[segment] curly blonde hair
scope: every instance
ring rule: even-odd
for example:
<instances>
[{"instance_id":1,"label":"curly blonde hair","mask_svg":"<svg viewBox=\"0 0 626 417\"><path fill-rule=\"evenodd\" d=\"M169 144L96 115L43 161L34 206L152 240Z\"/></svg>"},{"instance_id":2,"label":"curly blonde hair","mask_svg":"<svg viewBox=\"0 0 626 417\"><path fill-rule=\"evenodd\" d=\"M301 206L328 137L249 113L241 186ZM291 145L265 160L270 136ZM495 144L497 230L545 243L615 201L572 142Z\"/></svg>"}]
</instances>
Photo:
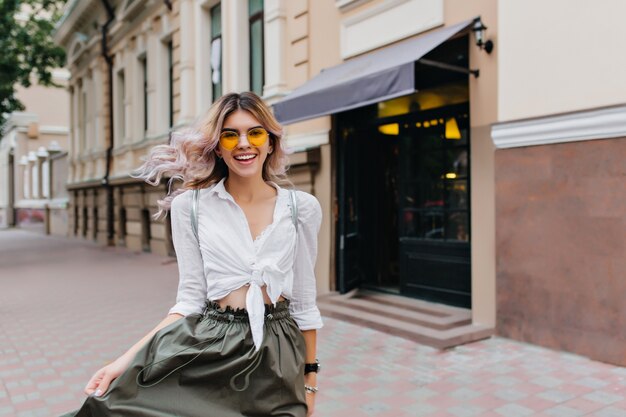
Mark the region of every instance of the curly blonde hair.
<instances>
[{"instance_id":1,"label":"curly blonde hair","mask_svg":"<svg viewBox=\"0 0 626 417\"><path fill-rule=\"evenodd\" d=\"M268 106L259 96L252 92L228 93L218 99L198 122L191 126L172 133L170 143L154 146L143 159L144 163L130 174L132 178L139 178L154 186L158 186L163 176L169 176L168 193L163 199L157 200L159 209L153 218L158 219L164 212L169 211L173 198L188 189L199 189L208 187L228 176L228 167L222 159L218 158L215 152L224 121L234 111L240 109L250 112L270 134L270 144L273 149L264 162L262 176L265 181L272 181L280 185L288 185L293 186L286 176L289 150L282 143L283 131L282 127L275 118ZM172 192L172 183L176 180L182 181L182 186Z\"/></svg>"}]
</instances>

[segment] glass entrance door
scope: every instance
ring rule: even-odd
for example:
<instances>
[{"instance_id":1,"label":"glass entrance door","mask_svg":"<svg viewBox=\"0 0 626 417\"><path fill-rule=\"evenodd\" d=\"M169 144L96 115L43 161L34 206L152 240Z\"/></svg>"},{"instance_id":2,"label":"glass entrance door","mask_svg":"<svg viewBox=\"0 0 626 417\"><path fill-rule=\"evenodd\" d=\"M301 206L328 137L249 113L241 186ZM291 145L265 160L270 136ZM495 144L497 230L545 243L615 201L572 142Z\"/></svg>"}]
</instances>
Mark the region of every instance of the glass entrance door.
<instances>
[{"instance_id":1,"label":"glass entrance door","mask_svg":"<svg viewBox=\"0 0 626 417\"><path fill-rule=\"evenodd\" d=\"M467 104L463 104L421 113L400 125L398 137L398 170L397 181L398 203L398 226L400 281L400 293L461 306L470 307L471 301L469 170L469 122Z\"/></svg>"}]
</instances>

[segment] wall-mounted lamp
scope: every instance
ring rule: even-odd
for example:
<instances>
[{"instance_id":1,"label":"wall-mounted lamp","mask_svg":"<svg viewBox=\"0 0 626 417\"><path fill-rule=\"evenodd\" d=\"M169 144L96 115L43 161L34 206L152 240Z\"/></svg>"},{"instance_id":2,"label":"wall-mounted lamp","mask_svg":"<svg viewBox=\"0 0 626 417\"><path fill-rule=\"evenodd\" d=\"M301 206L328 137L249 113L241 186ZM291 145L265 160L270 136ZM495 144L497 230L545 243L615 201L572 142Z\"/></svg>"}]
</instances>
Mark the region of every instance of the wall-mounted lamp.
<instances>
[{"instance_id":1,"label":"wall-mounted lamp","mask_svg":"<svg viewBox=\"0 0 626 417\"><path fill-rule=\"evenodd\" d=\"M482 22L480 18L477 18L474 23L472 29L475 35L476 41L476 45L481 49L485 50L489 54L492 52L494 44L491 40L485 40L484 36L484 32L487 28Z\"/></svg>"}]
</instances>

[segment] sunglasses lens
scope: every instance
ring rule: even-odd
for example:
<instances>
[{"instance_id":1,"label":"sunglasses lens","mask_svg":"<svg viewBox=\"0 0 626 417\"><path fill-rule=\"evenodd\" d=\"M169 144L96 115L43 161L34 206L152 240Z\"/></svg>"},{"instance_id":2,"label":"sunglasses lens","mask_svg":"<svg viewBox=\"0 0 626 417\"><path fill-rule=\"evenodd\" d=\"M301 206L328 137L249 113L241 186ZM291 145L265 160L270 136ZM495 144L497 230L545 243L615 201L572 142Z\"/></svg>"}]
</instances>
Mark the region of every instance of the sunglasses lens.
<instances>
[{"instance_id":1,"label":"sunglasses lens","mask_svg":"<svg viewBox=\"0 0 626 417\"><path fill-rule=\"evenodd\" d=\"M247 132L247 139L250 145L257 147L264 145L268 138L269 134L265 129L261 128L254 128ZM240 137L238 133L233 131L226 131L221 133L220 138L220 143L222 147L228 150L234 149L238 144Z\"/></svg>"},{"instance_id":2,"label":"sunglasses lens","mask_svg":"<svg viewBox=\"0 0 626 417\"><path fill-rule=\"evenodd\" d=\"M220 136L220 143L222 147L228 150L232 150L233 149L237 146L239 139L239 135L235 132L229 131L222 132Z\"/></svg>"},{"instance_id":3,"label":"sunglasses lens","mask_svg":"<svg viewBox=\"0 0 626 417\"><path fill-rule=\"evenodd\" d=\"M249 143L253 146L258 147L262 146L266 141L268 137L268 133L265 129L261 128L253 128L248 133L248 139Z\"/></svg>"}]
</instances>

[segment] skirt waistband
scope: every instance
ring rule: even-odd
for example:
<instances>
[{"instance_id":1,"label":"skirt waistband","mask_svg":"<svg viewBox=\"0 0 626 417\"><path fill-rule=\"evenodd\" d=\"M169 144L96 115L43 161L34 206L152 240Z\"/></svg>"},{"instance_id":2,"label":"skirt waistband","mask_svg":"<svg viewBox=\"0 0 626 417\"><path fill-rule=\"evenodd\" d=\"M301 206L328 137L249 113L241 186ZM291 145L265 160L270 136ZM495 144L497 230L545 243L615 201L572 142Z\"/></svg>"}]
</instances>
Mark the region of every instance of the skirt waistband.
<instances>
[{"instance_id":1,"label":"skirt waistband","mask_svg":"<svg viewBox=\"0 0 626 417\"><path fill-rule=\"evenodd\" d=\"M214 320L226 322L231 322L235 321L240 322L249 322L248 311L244 308L237 308L235 309L230 306L226 306L225 308L221 308L218 303L207 299L202 314L205 318L209 318ZM265 304L265 320L277 320L289 317L289 300L285 299L285 300L276 302L276 305L269 304Z\"/></svg>"}]
</instances>

